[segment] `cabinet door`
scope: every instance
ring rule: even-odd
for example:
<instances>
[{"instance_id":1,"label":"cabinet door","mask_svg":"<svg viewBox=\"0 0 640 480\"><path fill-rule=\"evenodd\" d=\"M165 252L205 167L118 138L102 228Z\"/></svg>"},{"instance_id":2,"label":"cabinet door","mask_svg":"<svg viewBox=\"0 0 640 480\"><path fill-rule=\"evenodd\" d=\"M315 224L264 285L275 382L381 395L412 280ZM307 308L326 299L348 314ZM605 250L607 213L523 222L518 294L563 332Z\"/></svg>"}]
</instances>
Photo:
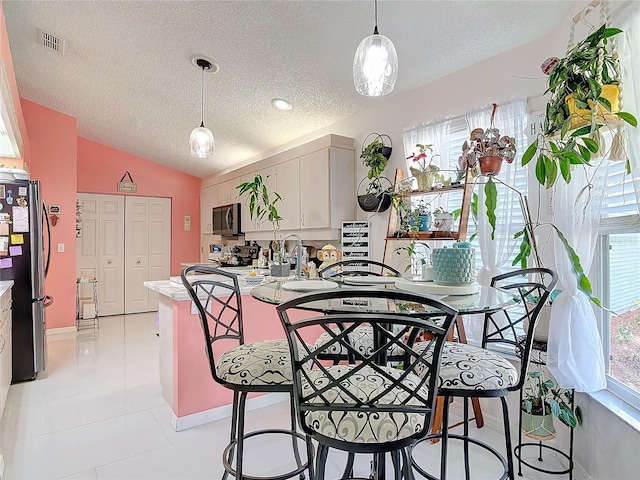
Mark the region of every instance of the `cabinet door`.
<instances>
[{"instance_id":1,"label":"cabinet door","mask_svg":"<svg viewBox=\"0 0 640 480\"><path fill-rule=\"evenodd\" d=\"M201 234L212 234L212 208L218 205L218 185L212 185L201 190Z\"/></svg>"},{"instance_id":2,"label":"cabinet door","mask_svg":"<svg viewBox=\"0 0 640 480\"><path fill-rule=\"evenodd\" d=\"M236 186L244 182L243 176L239 178L235 178L219 184L219 188L218 197L219 195L218 205L227 205L233 203L238 202L238 191L236 188Z\"/></svg>"},{"instance_id":3,"label":"cabinet door","mask_svg":"<svg viewBox=\"0 0 640 480\"><path fill-rule=\"evenodd\" d=\"M300 195L301 229L322 228L329 228L331 225L330 207L329 168L329 149L323 149L300 157L299 162Z\"/></svg>"},{"instance_id":4,"label":"cabinet door","mask_svg":"<svg viewBox=\"0 0 640 480\"><path fill-rule=\"evenodd\" d=\"M282 230L300 230L300 188L299 165L299 159L292 160L276 165L276 191L282 196L282 201L277 206L279 214L284 219L279 223Z\"/></svg>"}]
</instances>

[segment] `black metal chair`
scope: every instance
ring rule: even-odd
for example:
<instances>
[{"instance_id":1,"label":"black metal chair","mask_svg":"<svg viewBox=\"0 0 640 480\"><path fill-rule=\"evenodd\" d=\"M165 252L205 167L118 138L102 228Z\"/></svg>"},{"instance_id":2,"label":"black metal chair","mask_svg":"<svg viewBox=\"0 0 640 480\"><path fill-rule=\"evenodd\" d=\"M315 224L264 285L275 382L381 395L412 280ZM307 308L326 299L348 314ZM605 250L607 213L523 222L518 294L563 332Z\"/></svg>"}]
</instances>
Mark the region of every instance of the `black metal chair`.
<instances>
[{"instance_id":1,"label":"black metal chair","mask_svg":"<svg viewBox=\"0 0 640 480\"><path fill-rule=\"evenodd\" d=\"M244 339L242 305L237 276L212 267L196 265L184 269L181 274L182 281L198 311L205 342L205 348L212 376L216 382L233 391L233 397L230 442L223 452L224 480L230 474L238 480L281 480L300 475L303 479L305 470L309 467L310 479L313 479L313 450L310 439L297 431L292 391L292 370L287 340L267 340L259 342L245 343ZM262 434L284 434L292 437L294 458L297 466L293 471L272 477L258 477L243 475L244 439ZM273 429L245 432L245 408L247 395L252 392L286 392L290 394L291 416L291 430ZM298 439L306 442L307 462L301 462ZM236 448L237 452L234 469L233 464ZM217 342L220 350L213 349Z\"/></svg>"},{"instance_id":2,"label":"black metal chair","mask_svg":"<svg viewBox=\"0 0 640 480\"><path fill-rule=\"evenodd\" d=\"M322 278L330 278L338 275L343 277L350 276L383 276L400 277L403 275L396 269L383 263L372 260L358 259L350 259L337 262L318 270L318 275ZM359 269L351 269L348 267L360 267L364 265L367 266L367 270Z\"/></svg>"},{"instance_id":3,"label":"black metal chair","mask_svg":"<svg viewBox=\"0 0 640 480\"><path fill-rule=\"evenodd\" d=\"M444 396L443 421L442 432L429 435L411 447L412 466L422 475L429 479L437 479L416 460L416 447L428 440L441 439L440 480L446 480L448 439L463 440L465 479L470 479L469 444L474 444L490 452L502 463L503 473L501 479L514 479L514 472L508 410L506 398L510 392L521 390L525 380L532 347L534 329L540 312L557 282L557 274L545 268L530 268L498 275L492 279L491 286L512 291L518 304L514 309L486 314L481 347L447 341L443 348L437 395ZM506 456L488 444L469 436L469 417L468 400L472 397L490 398L499 397L502 403ZM448 430L449 399L460 396L463 400L463 434L450 434ZM521 356L521 365L518 370L502 353ZM528 323L524 342L522 336L525 319ZM418 344L415 349L421 352L424 347Z\"/></svg>"},{"instance_id":4,"label":"black metal chair","mask_svg":"<svg viewBox=\"0 0 640 480\"><path fill-rule=\"evenodd\" d=\"M345 260L326 267L318 272L321 278L341 279L345 277L375 276L378 277L401 277L400 272L390 266L383 263L371 260ZM354 330L349 336L353 347L357 349L364 354L371 354L373 347L373 329L366 325ZM340 349L338 344L334 344L331 348L323 350L323 359L333 360L336 364L347 359L346 349ZM330 339L328 333L324 333L318 337L315 343L316 348L325 343ZM347 267L355 265L360 266L364 264L368 266L368 270L344 270L343 267ZM374 266L374 270L370 269Z\"/></svg>"},{"instance_id":5,"label":"black metal chair","mask_svg":"<svg viewBox=\"0 0 640 480\"><path fill-rule=\"evenodd\" d=\"M385 453L391 453L396 479L409 480L413 477L406 448L430 431L437 384L440 352L458 311L443 303L418 294L396 290L355 288L319 292L302 296L279 305L277 309L287 333L294 368L294 395L298 420L304 432L319 443L315 468L318 479L324 479L326 458L330 447L354 454L373 454L375 467L370 478L383 478L385 469ZM289 315L294 310L319 310L317 302L335 299L356 302L388 302L389 312L369 313L355 309L351 312L324 310L299 321L300 315ZM354 347L348 336L365 325L374 331L374 349L365 353ZM331 365L321 357L324 350L336 346L346 351L351 360L349 364ZM413 342L422 331L430 332L429 348L417 353ZM303 339L316 337L320 330L331 338L319 348L306 346ZM397 349L403 351L403 364L395 368L388 365L388 352ZM419 367L424 374L420 377L414 373Z\"/></svg>"}]
</instances>

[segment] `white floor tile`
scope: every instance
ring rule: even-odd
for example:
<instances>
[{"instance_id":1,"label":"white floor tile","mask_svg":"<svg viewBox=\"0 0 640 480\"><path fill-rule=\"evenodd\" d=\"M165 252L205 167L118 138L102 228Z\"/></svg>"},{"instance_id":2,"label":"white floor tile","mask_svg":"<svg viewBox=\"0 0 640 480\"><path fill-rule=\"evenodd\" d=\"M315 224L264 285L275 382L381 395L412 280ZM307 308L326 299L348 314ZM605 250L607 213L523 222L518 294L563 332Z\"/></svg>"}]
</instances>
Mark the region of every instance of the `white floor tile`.
<instances>
[{"instance_id":1,"label":"white floor tile","mask_svg":"<svg viewBox=\"0 0 640 480\"><path fill-rule=\"evenodd\" d=\"M92 480L117 479L199 479L222 478L222 453L228 442L230 421L225 419L176 433L171 425L171 410L162 397L158 379L158 339L155 313L102 318L99 330L86 329L75 334L53 335L48 338L48 371L35 381L12 386L0 428L2 452L6 463L5 478L9 480L29 479ZM279 473L293 466L290 440L286 437L271 436L255 438L247 442L245 473L251 475ZM283 402L247 413L247 429L290 428L289 403ZM473 479L495 478L498 465L485 454L472 450ZM332 450L327 463L327 479L339 478L343 472L346 454ZM449 464L450 479L461 478L460 446L452 443ZM489 428L472 432L503 451L502 434ZM440 451L438 445L426 444L416 454L420 459L433 461L437 469ZM370 457L360 454L356 459L354 476L368 477L370 469ZM523 479L540 480L550 478L525 468ZM557 460L549 455L544 457L549 465L558 465ZM300 445L302 453L306 457L304 445Z\"/></svg>"}]
</instances>

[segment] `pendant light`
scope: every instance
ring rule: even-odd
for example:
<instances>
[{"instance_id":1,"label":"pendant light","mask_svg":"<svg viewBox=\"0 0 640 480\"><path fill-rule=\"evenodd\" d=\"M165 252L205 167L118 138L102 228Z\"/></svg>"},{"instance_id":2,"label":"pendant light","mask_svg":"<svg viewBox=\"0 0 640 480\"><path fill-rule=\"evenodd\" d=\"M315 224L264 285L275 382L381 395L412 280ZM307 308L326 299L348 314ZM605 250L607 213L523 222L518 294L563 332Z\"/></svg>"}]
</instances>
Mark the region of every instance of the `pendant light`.
<instances>
[{"instance_id":1,"label":"pendant light","mask_svg":"<svg viewBox=\"0 0 640 480\"><path fill-rule=\"evenodd\" d=\"M375 25L373 34L362 40L355 54L353 65L353 76L355 88L359 94L367 96L381 96L392 92L397 78L398 66L397 54L394 46L390 39L378 33L377 20L377 0L375 0Z\"/></svg>"},{"instance_id":2,"label":"pendant light","mask_svg":"<svg viewBox=\"0 0 640 480\"><path fill-rule=\"evenodd\" d=\"M191 153L192 156L200 158L207 158L212 156L214 148L214 138L212 132L204 126L203 120L204 114L204 72L212 70L212 63L203 58L195 58L194 63L201 68L202 73L201 84L201 125L193 129L189 141Z\"/></svg>"}]
</instances>

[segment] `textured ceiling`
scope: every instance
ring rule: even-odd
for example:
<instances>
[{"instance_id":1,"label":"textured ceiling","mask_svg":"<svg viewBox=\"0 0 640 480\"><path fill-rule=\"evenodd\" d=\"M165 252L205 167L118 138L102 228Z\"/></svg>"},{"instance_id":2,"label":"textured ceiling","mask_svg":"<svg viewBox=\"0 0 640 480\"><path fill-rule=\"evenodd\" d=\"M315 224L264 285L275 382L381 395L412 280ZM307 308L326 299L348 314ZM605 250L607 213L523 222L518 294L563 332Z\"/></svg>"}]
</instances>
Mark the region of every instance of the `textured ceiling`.
<instances>
[{"instance_id":1,"label":"textured ceiling","mask_svg":"<svg viewBox=\"0 0 640 480\"><path fill-rule=\"evenodd\" d=\"M387 100L359 96L352 85L352 61L358 43L373 30L373 1L6 1L4 7L20 96L77 118L78 135L201 177L231 166ZM393 40L399 57L399 74L395 89L389 98L420 86L479 61L542 37L563 20L574 2L550 1L380 1L378 5L379 31ZM216 141L214 156L208 159L195 159L189 155L188 140L191 130L200 123L200 71L189 62L192 54L204 54L220 65L219 73L205 75L205 125L213 131ZM66 42L64 57L38 44L38 28L63 38ZM295 107L289 112L276 111L269 102L276 97L289 100Z\"/></svg>"}]
</instances>

